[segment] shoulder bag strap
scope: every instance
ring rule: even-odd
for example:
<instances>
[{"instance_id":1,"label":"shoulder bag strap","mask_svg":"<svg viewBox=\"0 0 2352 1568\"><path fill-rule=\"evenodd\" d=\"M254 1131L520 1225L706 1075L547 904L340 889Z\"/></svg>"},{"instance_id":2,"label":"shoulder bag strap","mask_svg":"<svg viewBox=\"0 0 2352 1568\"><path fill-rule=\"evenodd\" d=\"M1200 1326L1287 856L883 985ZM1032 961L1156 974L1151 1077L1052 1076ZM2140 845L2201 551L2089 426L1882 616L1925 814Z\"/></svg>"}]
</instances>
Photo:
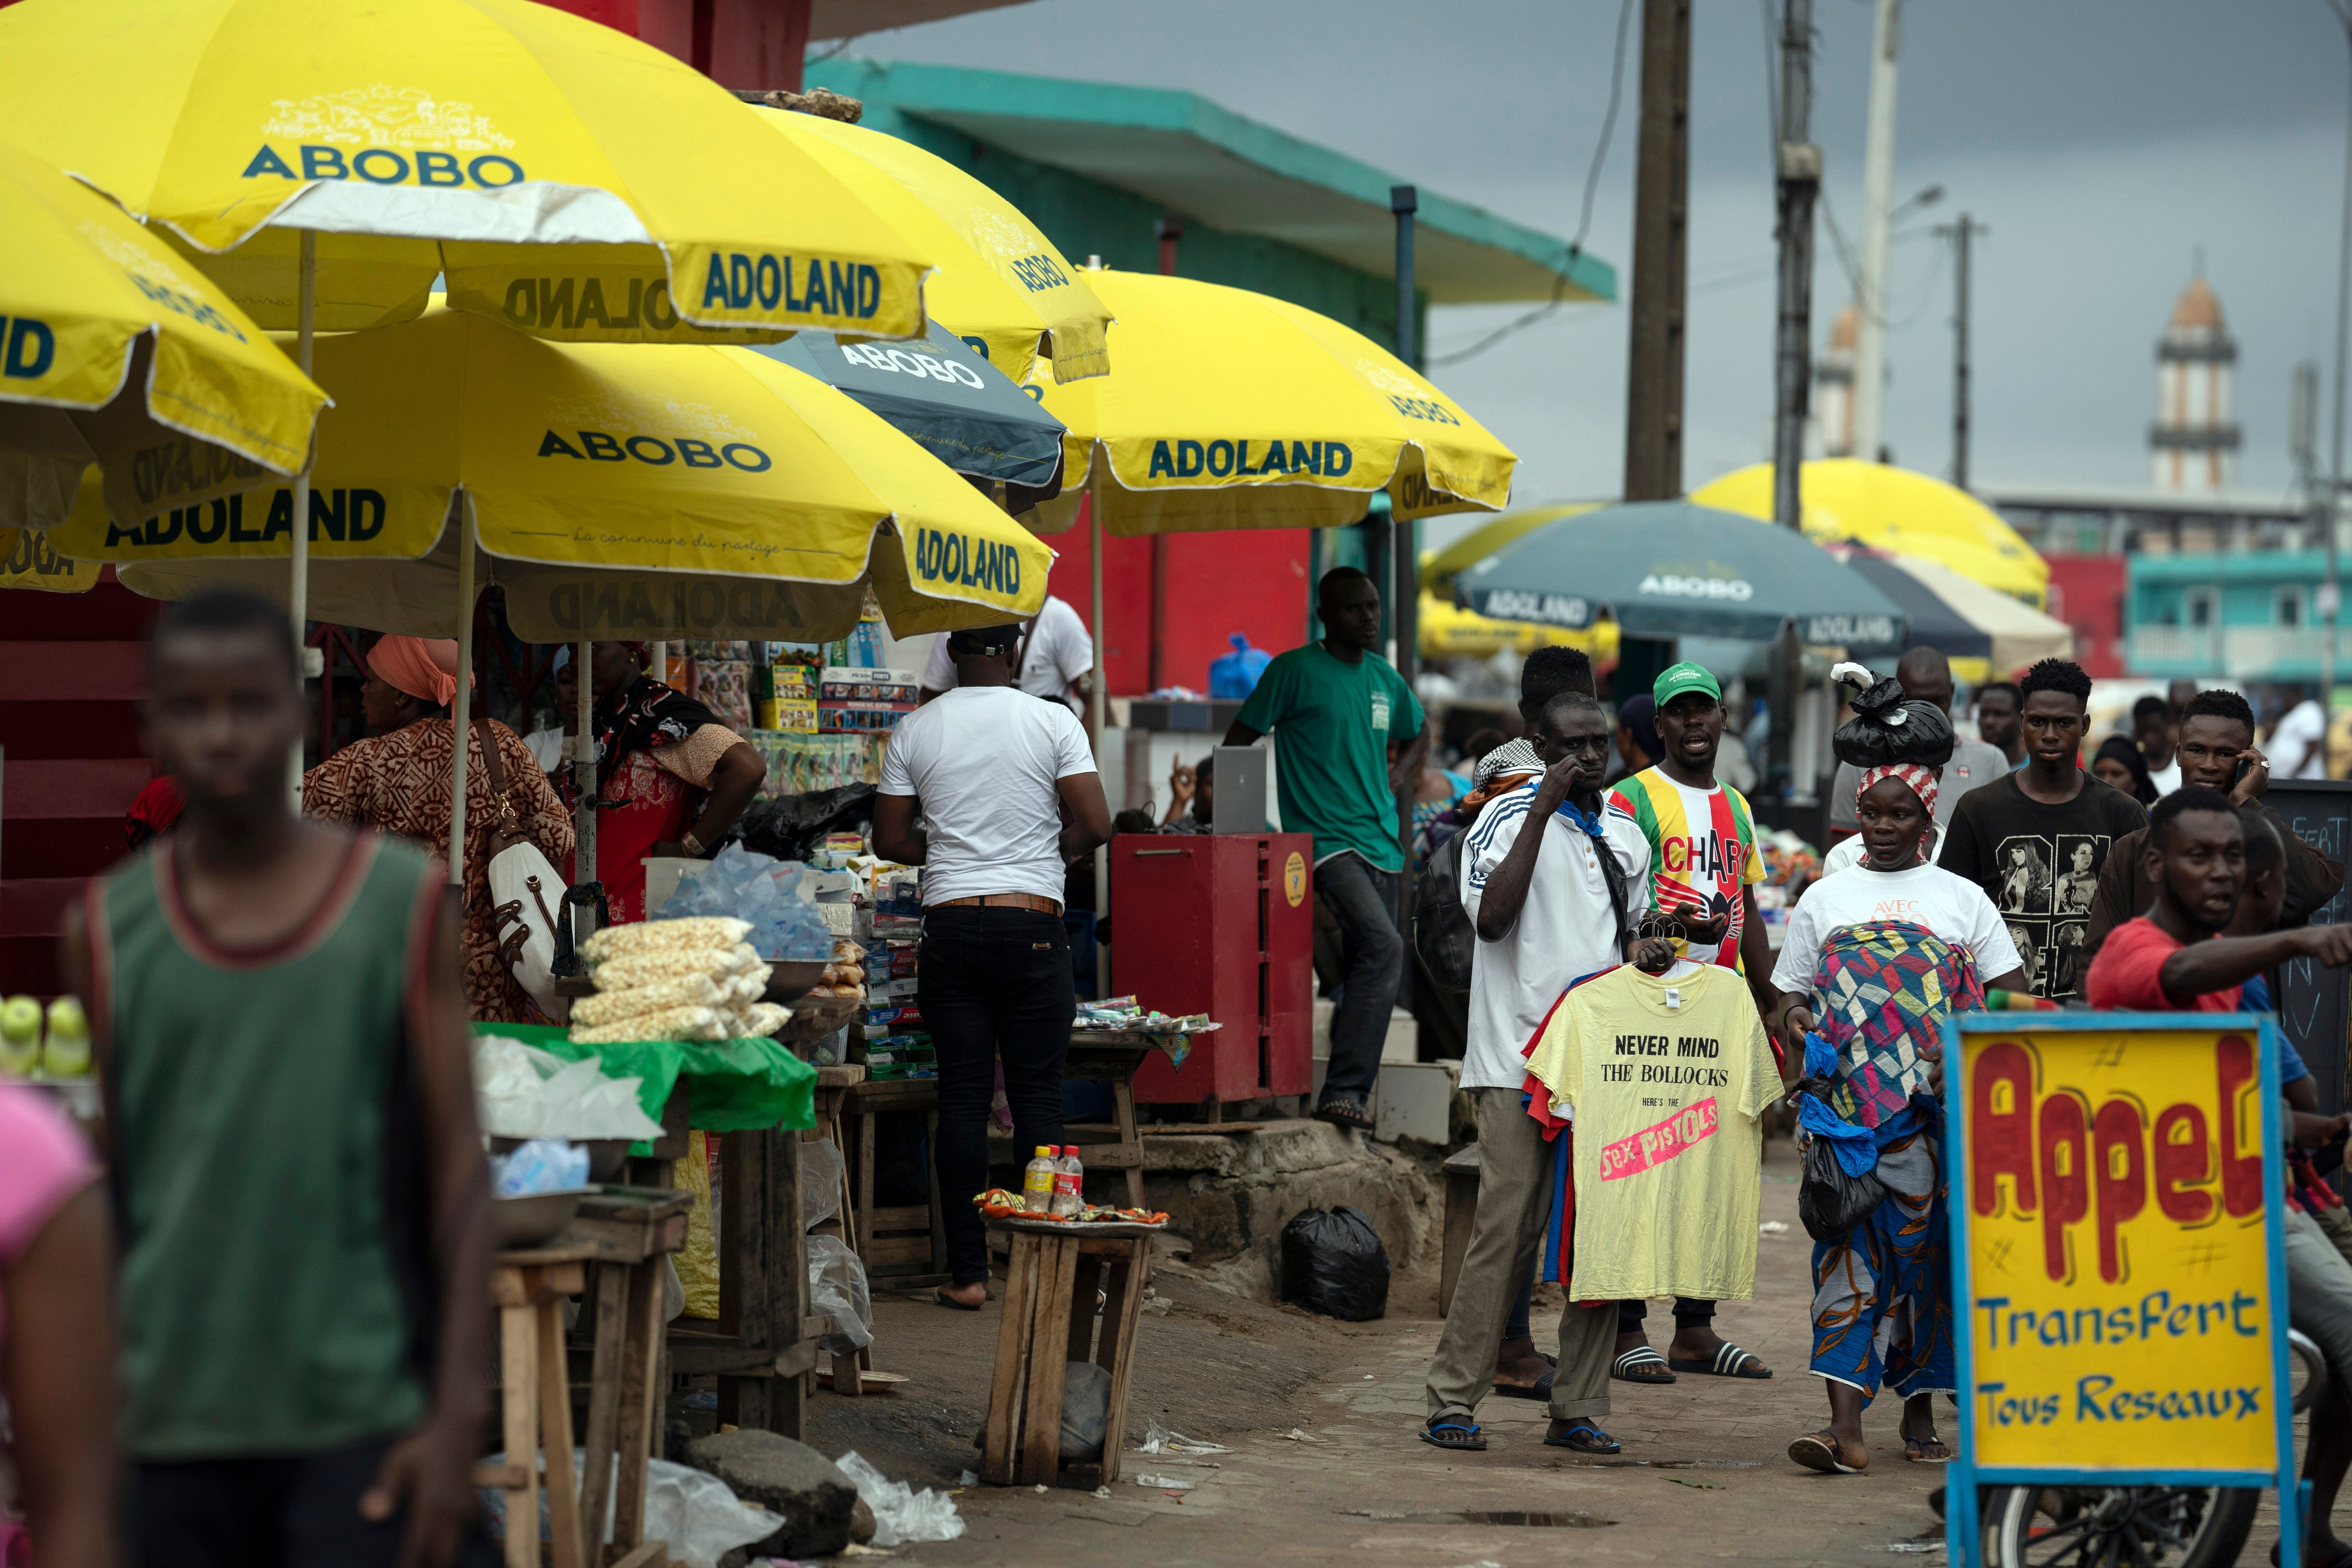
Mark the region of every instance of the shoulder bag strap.
<instances>
[{"instance_id":1,"label":"shoulder bag strap","mask_svg":"<svg viewBox=\"0 0 2352 1568\"><path fill-rule=\"evenodd\" d=\"M505 772L494 729L488 714L478 710L473 719L483 756L488 782L499 805L500 821L490 834L492 857L519 843L532 842L518 817L507 790Z\"/></svg>"}]
</instances>

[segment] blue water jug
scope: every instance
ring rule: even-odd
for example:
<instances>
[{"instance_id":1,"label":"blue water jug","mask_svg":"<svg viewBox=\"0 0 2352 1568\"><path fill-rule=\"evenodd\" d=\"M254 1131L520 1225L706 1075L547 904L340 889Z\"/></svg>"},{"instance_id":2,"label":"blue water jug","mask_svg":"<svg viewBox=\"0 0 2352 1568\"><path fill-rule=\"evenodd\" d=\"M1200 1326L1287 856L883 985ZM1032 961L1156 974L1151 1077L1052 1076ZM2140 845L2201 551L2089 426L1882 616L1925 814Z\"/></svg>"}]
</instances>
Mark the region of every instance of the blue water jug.
<instances>
[{"instance_id":1,"label":"blue water jug","mask_svg":"<svg viewBox=\"0 0 2352 1568\"><path fill-rule=\"evenodd\" d=\"M1243 700L1250 696L1272 657L1269 653L1251 647L1244 633L1230 634L1229 640L1235 651L1210 661L1209 695L1213 700Z\"/></svg>"}]
</instances>

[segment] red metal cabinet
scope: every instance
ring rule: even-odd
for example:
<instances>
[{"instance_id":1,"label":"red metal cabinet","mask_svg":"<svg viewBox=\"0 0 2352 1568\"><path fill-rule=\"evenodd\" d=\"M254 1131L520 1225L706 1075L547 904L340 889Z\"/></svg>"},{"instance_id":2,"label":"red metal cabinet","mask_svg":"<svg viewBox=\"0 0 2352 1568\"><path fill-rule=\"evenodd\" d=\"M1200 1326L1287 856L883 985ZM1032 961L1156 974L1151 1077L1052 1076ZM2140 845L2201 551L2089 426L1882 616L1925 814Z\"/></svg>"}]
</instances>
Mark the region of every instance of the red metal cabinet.
<instances>
[{"instance_id":1,"label":"red metal cabinet","mask_svg":"<svg viewBox=\"0 0 2352 1568\"><path fill-rule=\"evenodd\" d=\"M1155 1052L1133 1080L1139 1102L1211 1104L1309 1092L1312 1016L1312 840L1307 834L1183 836L1121 835L1111 844L1112 972L1118 992L1136 995L1141 1005L1173 1015L1206 1013L1224 1027L1192 1040L1192 1048L1181 1069Z\"/></svg>"}]
</instances>

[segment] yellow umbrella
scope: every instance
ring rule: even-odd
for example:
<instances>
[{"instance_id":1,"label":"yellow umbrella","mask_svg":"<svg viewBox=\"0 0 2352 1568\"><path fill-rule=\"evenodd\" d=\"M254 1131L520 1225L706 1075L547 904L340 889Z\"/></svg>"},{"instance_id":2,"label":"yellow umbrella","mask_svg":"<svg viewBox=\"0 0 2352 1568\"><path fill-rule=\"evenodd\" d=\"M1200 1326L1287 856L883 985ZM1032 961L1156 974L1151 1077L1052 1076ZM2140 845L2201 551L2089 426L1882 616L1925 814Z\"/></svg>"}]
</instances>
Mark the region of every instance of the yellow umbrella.
<instances>
[{"instance_id":1,"label":"yellow umbrella","mask_svg":"<svg viewBox=\"0 0 2352 1568\"><path fill-rule=\"evenodd\" d=\"M60 550L79 559L115 561L129 586L165 598L230 582L271 593L296 537L316 538L320 611L341 622L460 641L460 668L469 665L474 602L481 581L503 584L509 625L530 641L588 640L698 637L815 641L847 632L870 582L894 629L904 634L1001 623L1039 610L1052 552L908 437L826 384L747 349L681 347L666 352L533 340L467 314L436 310L416 322L330 339L320 347L320 380L343 395L324 421L316 490L282 489L173 510L128 528L110 522L87 485L72 519L55 532ZM449 876L462 876L467 771L460 747L454 777ZM579 864L594 867L593 813L583 814ZM461 734L468 719L469 686L460 683L454 719ZM590 733L589 689L582 683L582 733ZM584 787L593 795L593 763L581 759Z\"/></svg>"},{"instance_id":2,"label":"yellow umbrella","mask_svg":"<svg viewBox=\"0 0 2352 1568\"><path fill-rule=\"evenodd\" d=\"M1462 608L1425 588L1420 593L1417 626L1419 651L1427 658L1458 656L1486 657L1507 648L1524 655L1545 646L1573 647L1603 664L1615 660L1619 651L1619 629L1614 620L1605 619L1584 630L1490 618Z\"/></svg>"},{"instance_id":3,"label":"yellow umbrella","mask_svg":"<svg viewBox=\"0 0 2352 1568\"><path fill-rule=\"evenodd\" d=\"M826 384L751 351L701 346L658 353L532 340L462 312L437 310L409 324L323 340L318 376L338 399L321 422L320 455L308 515L322 616L379 629L461 638L472 623L457 591L466 572L505 584L509 622L526 640L713 637L814 641L846 634L870 580L895 630L907 634L1006 621L1041 605L1052 552L902 434ZM87 489L73 518L51 536L68 558L114 562L131 586L169 597L216 581L282 584L297 512L288 488L173 510L128 527L110 522Z\"/></svg>"},{"instance_id":4,"label":"yellow umbrella","mask_svg":"<svg viewBox=\"0 0 2352 1568\"><path fill-rule=\"evenodd\" d=\"M309 455L314 419L325 397L216 287L104 198L10 146L0 149L0 528L46 529L64 520L87 467L102 466L106 501L116 517L134 520L163 506L211 500L299 470Z\"/></svg>"},{"instance_id":5,"label":"yellow umbrella","mask_svg":"<svg viewBox=\"0 0 2352 1568\"><path fill-rule=\"evenodd\" d=\"M1398 520L1504 506L1517 457L1439 390L1369 338L1313 311L1262 294L1190 279L1096 268L1081 275L1115 315L1118 374L1066 385L1040 385L1044 405L1067 426L1065 504L1041 506L1034 526L1056 532L1073 524L1078 479L1086 478L1100 523L1119 537L1234 528L1339 526L1363 518L1370 494L1386 489Z\"/></svg>"},{"instance_id":6,"label":"yellow umbrella","mask_svg":"<svg viewBox=\"0 0 2352 1568\"><path fill-rule=\"evenodd\" d=\"M2042 558L1994 511L1965 491L1923 474L1859 459L1839 458L1806 462L1801 474L1803 531L1815 542L1845 539L1878 549L1928 558L2039 609L2046 605L2049 569ZM1760 464L1735 471L1693 492L1690 500L1769 520L1772 515L1772 465Z\"/></svg>"},{"instance_id":7,"label":"yellow umbrella","mask_svg":"<svg viewBox=\"0 0 2352 1568\"><path fill-rule=\"evenodd\" d=\"M1073 266L1020 210L962 169L901 138L813 115L761 108L752 111L916 242L938 268L926 284L926 309L1016 382L1027 381L1041 350L1051 357L1053 379L1066 382L1108 373L1104 336L1110 314Z\"/></svg>"},{"instance_id":8,"label":"yellow umbrella","mask_svg":"<svg viewBox=\"0 0 2352 1568\"><path fill-rule=\"evenodd\" d=\"M521 0L26 0L0 11L0 132L173 235L267 328L299 327L297 231L317 232L319 329L370 328L419 313L436 273L446 275L451 302L545 335L580 341L682 341L697 327L784 331L811 326L907 338L921 332L923 255L826 170L767 132L730 93L677 59L601 24Z\"/></svg>"},{"instance_id":9,"label":"yellow umbrella","mask_svg":"<svg viewBox=\"0 0 2352 1568\"><path fill-rule=\"evenodd\" d=\"M69 560L57 554L53 534L17 529L0 529L0 588L68 594L87 593L97 585L104 567Z\"/></svg>"}]
</instances>

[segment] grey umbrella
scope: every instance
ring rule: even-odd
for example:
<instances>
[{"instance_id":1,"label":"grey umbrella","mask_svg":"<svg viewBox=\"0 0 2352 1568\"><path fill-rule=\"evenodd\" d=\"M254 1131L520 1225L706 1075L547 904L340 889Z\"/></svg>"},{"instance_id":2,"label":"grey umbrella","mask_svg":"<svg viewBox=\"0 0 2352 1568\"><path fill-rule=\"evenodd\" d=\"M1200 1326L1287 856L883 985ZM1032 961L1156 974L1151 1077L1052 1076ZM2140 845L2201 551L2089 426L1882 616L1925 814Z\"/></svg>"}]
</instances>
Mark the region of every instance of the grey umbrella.
<instances>
[{"instance_id":1,"label":"grey umbrella","mask_svg":"<svg viewBox=\"0 0 2352 1568\"><path fill-rule=\"evenodd\" d=\"M902 342L842 341L828 333L809 331L756 351L833 385L889 423L960 474L1041 492L1029 500L1047 499L1058 492L1065 426L956 336L934 321L926 340Z\"/></svg>"},{"instance_id":2,"label":"grey umbrella","mask_svg":"<svg viewBox=\"0 0 2352 1568\"><path fill-rule=\"evenodd\" d=\"M1877 587L1801 535L1745 515L1677 500L1623 504L1557 520L1521 536L1458 575L1455 597L1463 607L1491 617L1583 628L1608 613L1627 635L1651 638L1690 635L1767 641L1791 617L1805 643L1879 648L1900 646L1906 628L1903 610Z\"/></svg>"}]
</instances>

